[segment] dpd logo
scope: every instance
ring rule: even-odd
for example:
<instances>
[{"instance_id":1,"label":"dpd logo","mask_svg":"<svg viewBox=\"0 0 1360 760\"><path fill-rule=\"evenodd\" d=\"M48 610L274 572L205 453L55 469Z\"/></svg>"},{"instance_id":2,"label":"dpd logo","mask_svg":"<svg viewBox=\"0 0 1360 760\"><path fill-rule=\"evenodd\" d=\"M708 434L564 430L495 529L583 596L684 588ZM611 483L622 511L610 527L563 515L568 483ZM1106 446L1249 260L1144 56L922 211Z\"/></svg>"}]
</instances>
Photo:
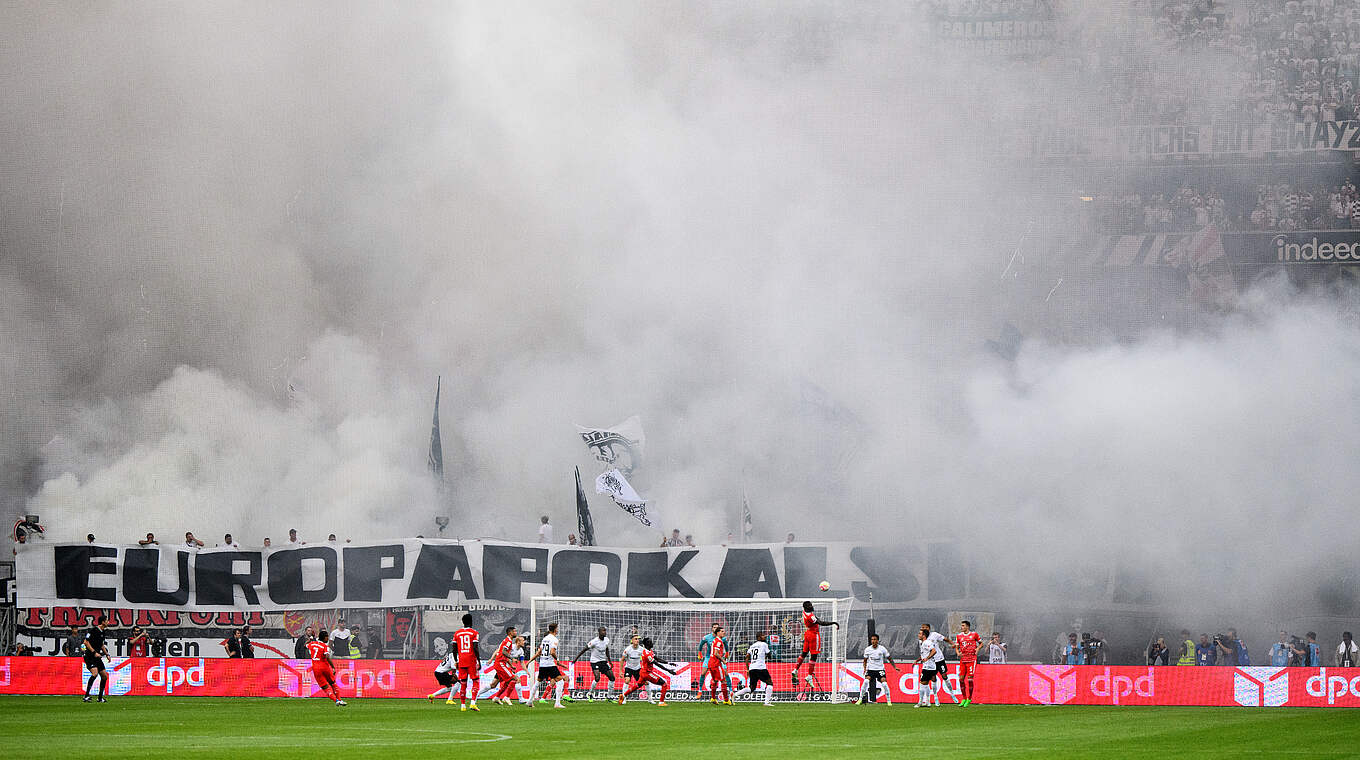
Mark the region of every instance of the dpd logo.
<instances>
[{"instance_id":1,"label":"dpd logo","mask_svg":"<svg viewBox=\"0 0 1360 760\"><path fill-rule=\"evenodd\" d=\"M1289 699L1288 670L1282 667L1240 667L1234 669L1234 699L1238 705L1257 707L1272 707L1285 705Z\"/></svg>"},{"instance_id":2,"label":"dpd logo","mask_svg":"<svg viewBox=\"0 0 1360 760\"><path fill-rule=\"evenodd\" d=\"M152 686L163 687L166 694L172 694L177 686L185 685L193 687L201 687L205 684L204 673L205 667L203 659L199 659L197 665L186 668L175 665L166 665L166 658L160 658L158 664L151 666L147 673L147 683Z\"/></svg>"},{"instance_id":3,"label":"dpd logo","mask_svg":"<svg viewBox=\"0 0 1360 760\"><path fill-rule=\"evenodd\" d=\"M1077 689L1076 667L1064 665L1038 665L1031 667L1028 676L1030 697L1040 704L1063 704L1075 698Z\"/></svg>"}]
</instances>

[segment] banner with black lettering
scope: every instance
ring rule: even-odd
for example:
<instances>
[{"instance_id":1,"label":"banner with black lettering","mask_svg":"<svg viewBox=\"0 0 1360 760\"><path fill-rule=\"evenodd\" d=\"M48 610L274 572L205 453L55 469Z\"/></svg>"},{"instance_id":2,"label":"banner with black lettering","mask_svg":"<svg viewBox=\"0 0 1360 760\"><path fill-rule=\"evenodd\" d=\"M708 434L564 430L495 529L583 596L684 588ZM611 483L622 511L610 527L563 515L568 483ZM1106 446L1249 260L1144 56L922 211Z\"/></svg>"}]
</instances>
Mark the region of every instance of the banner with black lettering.
<instances>
[{"instance_id":1,"label":"banner with black lettering","mask_svg":"<svg viewBox=\"0 0 1360 760\"><path fill-rule=\"evenodd\" d=\"M1037 159L1050 158L1124 161L1187 156L1243 155L1360 150L1360 120L1303 122L1175 124L1129 125L1094 122L1057 122L1046 124L1022 137L1019 145L1005 145L999 148L1004 153Z\"/></svg>"},{"instance_id":2,"label":"banner with black lettering","mask_svg":"<svg viewBox=\"0 0 1360 760\"><path fill-rule=\"evenodd\" d=\"M882 552L849 544L772 544L636 549L422 539L408 539L381 543L287 547L248 550L126 546L101 544L27 544L17 547L18 606L23 608L78 607L213 612L489 603L526 607L533 596L780 598L819 595L818 583L830 578L837 593L868 593L871 577L865 568ZM894 583L918 595L923 585L912 576ZM894 595L873 586L878 597Z\"/></svg>"}]
</instances>

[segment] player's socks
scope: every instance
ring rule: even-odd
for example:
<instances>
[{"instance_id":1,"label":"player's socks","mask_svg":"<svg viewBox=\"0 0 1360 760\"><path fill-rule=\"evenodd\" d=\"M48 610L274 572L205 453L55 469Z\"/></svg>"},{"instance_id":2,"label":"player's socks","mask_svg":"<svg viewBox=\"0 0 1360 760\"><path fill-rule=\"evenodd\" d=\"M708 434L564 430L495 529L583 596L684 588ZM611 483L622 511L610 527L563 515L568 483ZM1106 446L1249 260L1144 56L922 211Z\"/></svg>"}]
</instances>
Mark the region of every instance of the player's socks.
<instances>
[{"instance_id":1,"label":"player's socks","mask_svg":"<svg viewBox=\"0 0 1360 760\"><path fill-rule=\"evenodd\" d=\"M107 695L108 687L108 677L106 673L101 673L100 678L100 685L99 689L100 701Z\"/></svg>"},{"instance_id":2,"label":"player's socks","mask_svg":"<svg viewBox=\"0 0 1360 760\"><path fill-rule=\"evenodd\" d=\"M562 699L566 684L562 681L558 680L555 691L555 700L554 707L563 707L562 703Z\"/></svg>"},{"instance_id":3,"label":"player's socks","mask_svg":"<svg viewBox=\"0 0 1360 760\"><path fill-rule=\"evenodd\" d=\"M774 688L772 684L767 684L765 688L765 699L764 704L768 706L772 705L773 699Z\"/></svg>"},{"instance_id":4,"label":"player's socks","mask_svg":"<svg viewBox=\"0 0 1360 760\"><path fill-rule=\"evenodd\" d=\"M85 688L85 694L87 697L91 695L91 690L98 675L92 674L87 680Z\"/></svg>"}]
</instances>

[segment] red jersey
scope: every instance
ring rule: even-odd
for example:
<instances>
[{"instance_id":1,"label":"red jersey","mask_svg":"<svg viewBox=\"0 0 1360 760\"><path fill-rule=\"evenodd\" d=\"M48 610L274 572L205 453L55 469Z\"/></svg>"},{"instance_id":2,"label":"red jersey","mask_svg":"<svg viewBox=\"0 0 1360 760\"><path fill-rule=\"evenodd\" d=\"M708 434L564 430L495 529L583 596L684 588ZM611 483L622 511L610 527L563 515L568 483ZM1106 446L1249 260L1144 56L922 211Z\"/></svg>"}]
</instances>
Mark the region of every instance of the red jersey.
<instances>
[{"instance_id":1,"label":"red jersey","mask_svg":"<svg viewBox=\"0 0 1360 760\"><path fill-rule=\"evenodd\" d=\"M727 653L725 640L720 638L715 638L710 649L709 667L718 667Z\"/></svg>"},{"instance_id":2,"label":"red jersey","mask_svg":"<svg viewBox=\"0 0 1360 760\"><path fill-rule=\"evenodd\" d=\"M654 668L655 656L651 650L645 649L641 657L640 678L645 679L650 675Z\"/></svg>"},{"instance_id":3,"label":"red jersey","mask_svg":"<svg viewBox=\"0 0 1360 760\"><path fill-rule=\"evenodd\" d=\"M814 613L805 611L802 615L802 621L807 631L816 631L818 627L817 619Z\"/></svg>"},{"instance_id":4,"label":"red jersey","mask_svg":"<svg viewBox=\"0 0 1360 760\"><path fill-rule=\"evenodd\" d=\"M319 667L329 667L330 665L328 658L329 649L327 644L316 640L307 643L306 647L314 668Z\"/></svg>"},{"instance_id":5,"label":"red jersey","mask_svg":"<svg viewBox=\"0 0 1360 760\"><path fill-rule=\"evenodd\" d=\"M961 663L969 662L976 663L977 659L977 654L980 644L980 634L974 631L964 633L957 634L955 648Z\"/></svg>"},{"instance_id":6,"label":"red jersey","mask_svg":"<svg viewBox=\"0 0 1360 760\"><path fill-rule=\"evenodd\" d=\"M507 636L498 647L492 660L498 664L510 664L513 660L513 652L515 645L514 640Z\"/></svg>"},{"instance_id":7,"label":"red jersey","mask_svg":"<svg viewBox=\"0 0 1360 760\"><path fill-rule=\"evenodd\" d=\"M465 627L454 632L452 639L455 648L458 653L457 664L459 668L478 666L477 658L473 651L473 645L479 641L476 629Z\"/></svg>"}]
</instances>

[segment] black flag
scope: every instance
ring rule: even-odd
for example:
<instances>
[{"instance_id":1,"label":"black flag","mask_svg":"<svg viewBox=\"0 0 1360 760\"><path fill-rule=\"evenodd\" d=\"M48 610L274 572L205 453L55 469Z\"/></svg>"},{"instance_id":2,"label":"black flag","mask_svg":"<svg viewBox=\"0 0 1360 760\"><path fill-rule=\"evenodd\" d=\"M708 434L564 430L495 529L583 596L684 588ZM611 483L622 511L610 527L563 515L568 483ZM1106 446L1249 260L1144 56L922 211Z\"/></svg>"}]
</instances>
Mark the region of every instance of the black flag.
<instances>
[{"instance_id":1,"label":"black flag","mask_svg":"<svg viewBox=\"0 0 1360 760\"><path fill-rule=\"evenodd\" d=\"M576 487L576 499L578 518L578 540L580 546L595 546L595 538L593 528L593 524L585 494L583 489L579 471L579 467L575 469Z\"/></svg>"},{"instance_id":2,"label":"black flag","mask_svg":"<svg viewBox=\"0 0 1360 760\"><path fill-rule=\"evenodd\" d=\"M431 472L438 482L442 491L443 485L443 464L439 414L440 384L441 380L437 378L437 386L428 458L428 466Z\"/></svg>"}]
</instances>

